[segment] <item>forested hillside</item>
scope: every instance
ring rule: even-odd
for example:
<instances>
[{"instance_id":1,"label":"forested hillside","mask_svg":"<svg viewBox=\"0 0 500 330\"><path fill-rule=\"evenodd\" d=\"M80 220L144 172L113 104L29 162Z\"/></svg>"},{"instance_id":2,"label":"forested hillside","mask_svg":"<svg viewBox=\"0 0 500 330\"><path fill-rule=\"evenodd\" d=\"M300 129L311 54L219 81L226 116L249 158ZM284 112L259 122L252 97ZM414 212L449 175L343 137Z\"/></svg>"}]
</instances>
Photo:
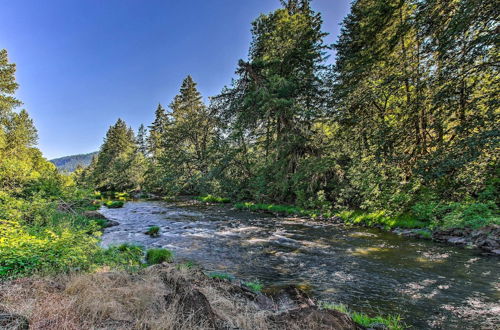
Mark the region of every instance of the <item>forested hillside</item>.
<instances>
[{"instance_id":1,"label":"forested hillside","mask_svg":"<svg viewBox=\"0 0 500 330\"><path fill-rule=\"evenodd\" d=\"M50 160L60 171L72 173L79 167L85 168L85 167L89 166L91 162L93 157L97 155L97 152L93 152L91 153L74 155L62 157Z\"/></svg>"},{"instance_id":2,"label":"forested hillside","mask_svg":"<svg viewBox=\"0 0 500 330\"><path fill-rule=\"evenodd\" d=\"M109 131L97 159L80 177L80 182L101 190L143 190L169 196L185 194L226 196L232 199L269 203L294 204L302 208L340 214L357 221L390 223L389 218L402 220L392 224L411 227L477 227L498 222L499 88L498 59L498 8L494 1L463 0L459 1L394 1L362 0L354 1L351 12L344 20L341 35L333 46L325 44L321 14L313 11L308 0L282 1L283 8L259 17L252 23L252 38L248 58L238 61L233 82L205 104L191 75L183 81L178 94L167 107L158 105L154 122L146 128L142 125L136 137L121 119ZM335 65L327 65L326 59L334 54Z\"/></svg>"}]
</instances>

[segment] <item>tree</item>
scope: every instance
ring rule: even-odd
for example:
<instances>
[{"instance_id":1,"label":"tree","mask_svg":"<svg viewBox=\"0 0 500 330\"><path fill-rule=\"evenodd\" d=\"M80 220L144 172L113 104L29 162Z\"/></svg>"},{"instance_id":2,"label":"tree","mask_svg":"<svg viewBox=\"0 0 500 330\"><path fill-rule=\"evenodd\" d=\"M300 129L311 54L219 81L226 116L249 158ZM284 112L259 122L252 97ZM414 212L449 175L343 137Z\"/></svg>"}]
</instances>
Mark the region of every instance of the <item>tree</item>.
<instances>
[{"instance_id":1,"label":"tree","mask_svg":"<svg viewBox=\"0 0 500 330\"><path fill-rule=\"evenodd\" d=\"M261 15L253 24L252 33L253 37L248 61L240 60L237 71L238 79L215 100L220 108L222 118L231 123L230 131L235 144L245 153L252 151L253 155L244 158L262 158L258 165L245 161L246 171L249 176L257 176L258 195L265 199L293 200L295 197L291 189L291 182L300 160L310 154L309 146L314 120L322 116L324 107L325 95L323 76L326 45L322 42L326 34L321 29L322 22L321 15L312 10L308 1L282 1L284 7L266 15Z\"/></svg>"},{"instance_id":2,"label":"tree","mask_svg":"<svg viewBox=\"0 0 500 330\"><path fill-rule=\"evenodd\" d=\"M164 189L170 192L179 193L177 192L190 193L199 192L200 187L196 187L208 173L210 152L215 134L215 119L209 112L191 76L184 78L179 94L175 96L170 106L171 110L171 118L167 127L161 136L161 147L163 151L159 159L158 167L162 174Z\"/></svg>"},{"instance_id":3,"label":"tree","mask_svg":"<svg viewBox=\"0 0 500 330\"><path fill-rule=\"evenodd\" d=\"M141 169L138 165L139 159L135 137L133 131L122 119L118 119L116 123L110 127L107 133L98 155L94 164L91 166L93 170L91 174L92 180L96 188L103 191L126 191L140 188L142 173L138 174Z\"/></svg>"},{"instance_id":4,"label":"tree","mask_svg":"<svg viewBox=\"0 0 500 330\"><path fill-rule=\"evenodd\" d=\"M151 126L149 126L149 135L147 140L149 153L154 161L156 161L162 151L162 139L169 125L169 118L165 110L160 103L155 112L155 119Z\"/></svg>"},{"instance_id":5,"label":"tree","mask_svg":"<svg viewBox=\"0 0 500 330\"><path fill-rule=\"evenodd\" d=\"M147 135L147 131L143 124L141 124L138 130L137 135L137 144L139 152L140 152L145 156L147 155L148 151L147 139L148 139Z\"/></svg>"}]
</instances>

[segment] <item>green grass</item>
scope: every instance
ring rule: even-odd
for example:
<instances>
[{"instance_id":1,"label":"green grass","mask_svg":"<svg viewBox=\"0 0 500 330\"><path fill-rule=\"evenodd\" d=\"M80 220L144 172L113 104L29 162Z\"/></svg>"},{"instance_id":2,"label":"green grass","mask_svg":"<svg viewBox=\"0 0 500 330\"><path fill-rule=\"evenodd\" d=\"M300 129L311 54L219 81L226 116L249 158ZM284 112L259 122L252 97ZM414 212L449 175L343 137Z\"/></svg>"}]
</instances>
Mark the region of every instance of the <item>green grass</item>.
<instances>
[{"instance_id":1,"label":"green grass","mask_svg":"<svg viewBox=\"0 0 500 330\"><path fill-rule=\"evenodd\" d=\"M203 202L210 203L229 203L232 201L228 198L214 196L209 194L210 195L202 196L198 196L193 198L195 199Z\"/></svg>"},{"instance_id":2,"label":"green grass","mask_svg":"<svg viewBox=\"0 0 500 330\"><path fill-rule=\"evenodd\" d=\"M222 280L227 280L232 281L234 278L234 276L230 274L219 272L212 272L208 275L210 278Z\"/></svg>"},{"instance_id":3,"label":"green grass","mask_svg":"<svg viewBox=\"0 0 500 330\"><path fill-rule=\"evenodd\" d=\"M167 249L161 248L151 248L153 249L148 249L146 253L146 261L149 265L158 264L165 262L172 262L173 260L173 252Z\"/></svg>"},{"instance_id":4,"label":"green grass","mask_svg":"<svg viewBox=\"0 0 500 330\"><path fill-rule=\"evenodd\" d=\"M358 323L358 324L368 328L377 324L381 324L385 325L388 329L393 330L401 330L406 328L406 327L399 316L388 316L384 317L380 316L371 317L365 314L351 311L345 305L341 304L335 304L322 302L319 307L323 309L335 310L348 315L352 318L354 322Z\"/></svg>"},{"instance_id":5,"label":"green grass","mask_svg":"<svg viewBox=\"0 0 500 330\"><path fill-rule=\"evenodd\" d=\"M152 226L144 233L152 237L157 237L159 236L160 228L159 226Z\"/></svg>"},{"instance_id":6,"label":"green grass","mask_svg":"<svg viewBox=\"0 0 500 330\"><path fill-rule=\"evenodd\" d=\"M254 281L251 281L245 282L242 284L249 288L253 291L258 293L259 292L263 289L263 284L258 280Z\"/></svg>"},{"instance_id":7,"label":"green grass","mask_svg":"<svg viewBox=\"0 0 500 330\"><path fill-rule=\"evenodd\" d=\"M267 204L248 202L241 202L234 204L234 207L238 209L244 209L254 211L265 211L282 214L290 215L294 215L309 216L313 214L313 212L295 206L283 205L271 204Z\"/></svg>"},{"instance_id":8,"label":"green grass","mask_svg":"<svg viewBox=\"0 0 500 330\"><path fill-rule=\"evenodd\" d=\"M122 200L118 201L108 201L104 203L105 206L109 208L120 208L124 206L124 201L120 201Z\"/></svg>"},{"instance_id":9,"label":"green grass","mask_svg":"<svg viewBox=\"0 0 500 330\"><path fill-rule=\"evenodd\" d=\"M428 227L428 223L418 220L410 215L390 216L386 215L386 212L382 211L374 212L348 211L344 211L338 214L343 220L345 222L349 224L364 225L372 227L377 226L381 226L386 229L401 228L415 229L413 228L424 228Z\"/></svg>"}]
</instances>

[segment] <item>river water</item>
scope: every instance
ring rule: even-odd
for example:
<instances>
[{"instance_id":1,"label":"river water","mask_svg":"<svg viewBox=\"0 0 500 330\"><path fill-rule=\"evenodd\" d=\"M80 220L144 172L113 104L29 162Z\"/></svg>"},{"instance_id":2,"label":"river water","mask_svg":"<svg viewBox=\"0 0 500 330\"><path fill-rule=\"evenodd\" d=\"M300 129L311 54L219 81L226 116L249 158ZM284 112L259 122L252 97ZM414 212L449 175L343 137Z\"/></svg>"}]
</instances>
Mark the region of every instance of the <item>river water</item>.
<instances>
[{"instance_id":1,"label":"river water","mask_svg":"<svg viewBox=\"0 0 500 330\"><path fill-rule=\"evenodd\" d=\"M163 247L173 250L177 260L193 260L208 271L218 271L232 274L239 279L250 280L260 279L265 285L274 286L297 284L310 289L311 294L320 300L346 304L351 310L373 314L400 314L406 324L416 329L500 329L500 258L493 256L484 256L479 251L439 244L424 240L415 240L376 230L287 217L275 217L263 214L236 210L226 207L148 201L144 202L129 202L121 209L100 209L105 216L120 223L120 225L106 229L102 237L102 245L107 246L126 242L139 244L145 247ZM153 239L143 233L152 225L161 226L161 236Z\"/></svg>"}]
</instances>

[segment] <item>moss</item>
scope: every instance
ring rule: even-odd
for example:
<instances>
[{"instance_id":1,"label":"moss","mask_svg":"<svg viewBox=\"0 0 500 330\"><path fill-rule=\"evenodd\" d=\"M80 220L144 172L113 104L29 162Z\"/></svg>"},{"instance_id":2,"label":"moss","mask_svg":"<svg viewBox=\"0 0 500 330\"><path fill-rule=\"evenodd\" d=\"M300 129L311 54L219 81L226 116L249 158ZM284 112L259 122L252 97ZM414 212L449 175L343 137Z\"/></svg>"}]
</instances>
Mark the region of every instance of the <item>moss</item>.
<instances>
[{"instance_id":1,"label":"moss","mask_svg":"<svg viewBox=\"0 0 500 330\"><path fill-rule=\"evenodd\" d=\"M147 250L146 255L146 261L149 265L158 264L165 262L172 262L173 260L173 254L170 250L162 248L155 248Z\"/></svg>"}]
</instances>

